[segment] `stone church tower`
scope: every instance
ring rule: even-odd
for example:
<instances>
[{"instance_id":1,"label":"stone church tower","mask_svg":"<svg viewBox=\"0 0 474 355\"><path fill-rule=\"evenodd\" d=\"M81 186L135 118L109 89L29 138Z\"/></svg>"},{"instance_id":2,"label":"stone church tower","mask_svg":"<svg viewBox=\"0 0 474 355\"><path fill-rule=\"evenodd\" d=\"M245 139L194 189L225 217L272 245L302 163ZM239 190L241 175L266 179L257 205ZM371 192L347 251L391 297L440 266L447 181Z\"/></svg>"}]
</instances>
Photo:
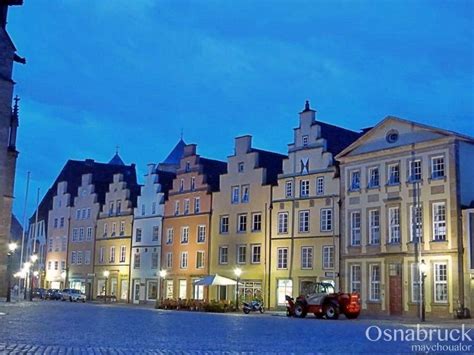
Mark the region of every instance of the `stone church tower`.
<instances>
[{"instance_id":1,"label":"stone church tower","mask_svg":"<svg viewBox=\"0 0 474 355\"><path fill-rule=\"evenodd\" d=\"M6 30L7 17L7 13L9 6L16 5L22 5L23 0L0 0L0 298L6 297L7 289L7 253L10 231L12 215L13 193L15 170L18 153L16 149L16 141L18 122L18 97L15 101L13 110L12 105L14 83L12 76L13 62L25 63L25 60L16 54L16 49Z\"/></svg>"}]
</instances>

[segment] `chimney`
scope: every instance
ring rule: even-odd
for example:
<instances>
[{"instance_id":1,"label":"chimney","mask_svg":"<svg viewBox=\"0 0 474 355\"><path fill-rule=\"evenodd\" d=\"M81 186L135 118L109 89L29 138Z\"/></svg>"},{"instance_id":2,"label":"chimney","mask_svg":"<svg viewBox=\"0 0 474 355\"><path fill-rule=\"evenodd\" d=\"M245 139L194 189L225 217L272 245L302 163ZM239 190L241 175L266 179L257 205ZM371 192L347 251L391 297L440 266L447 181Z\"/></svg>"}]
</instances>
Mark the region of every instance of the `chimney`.
<instances>
[{"instance_id":1,"label":"chimney","mask_svg":"<svg viewBox=\"0 0 474 355\"><path fill-rule=\"evenodd\" d=\"M248 153L251 149L252 141L252 136L250 135L243 135L245 136L236 137L235 140L235 154L238 155L244 154Z\"/></svg>"}]
</instances>

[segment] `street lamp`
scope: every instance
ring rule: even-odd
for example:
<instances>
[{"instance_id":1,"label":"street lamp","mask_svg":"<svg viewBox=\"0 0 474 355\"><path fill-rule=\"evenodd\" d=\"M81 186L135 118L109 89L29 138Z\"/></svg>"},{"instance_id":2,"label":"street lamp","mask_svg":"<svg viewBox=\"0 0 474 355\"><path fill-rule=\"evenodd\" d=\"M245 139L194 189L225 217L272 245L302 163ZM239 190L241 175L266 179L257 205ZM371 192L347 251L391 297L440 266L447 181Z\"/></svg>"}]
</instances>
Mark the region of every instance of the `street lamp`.
<instances>
[{"instance_id":1,"label":"street lamp","mask_svg":"<svg viewBox=\"0 0 474 355\"><path fill-rule=\"evenodd\" d=\"M167 270L163 269L161 271L160 269L159 275L161 279L160 284L160 302L162 305L164 299L163 294L164 285L167 274Z\"/></svg>"},{"instance_id":2,"label":"street lamp","mask_svg":"<svg viewBox=\"0 0 474 355\"><path fill-rule=\"evenodd\" d=\"M424 258L419 265L419 269L421 274L421 322L425 322L425 279L428 266L425 263Z\"/></svg>"},{"instance_id":3,"label":"street lamp","mask_svg":"<svg viewBox=\"0 0 474 355\"><path fill-rule=\"evenodd\" d=\"M7 263L7 287L8 287L7 291L7 295L6 302L11 302L11 257L17 248L17 244L13 242L12 242L8 244Z\"/></svg>"},{"instance_id":4,"label":"street lamp","mask_svg":"<svg viewBox=\"0 0 474 355\"><path fill-rule=\"evenodd\" d=\"M234 271L235 274L237 279L236 284L236 296L235 294L236 310L240 309L239 308L238 293L238 289L240 277L242 273L242 270L239 268L235 268Z\"/></svg>"},{"instance_id":5,"label":"street lamp","mask_svg":"<svg viewBox=\"0 0 474 355\"><path fill-rule=\"evenodd\" d=\"M104 303L107 303L107 286L108 280L110 273L108 270L106 270L103 273L104 278L105 276L105 282L104 299Z\"/></svg>"}]
</instances>

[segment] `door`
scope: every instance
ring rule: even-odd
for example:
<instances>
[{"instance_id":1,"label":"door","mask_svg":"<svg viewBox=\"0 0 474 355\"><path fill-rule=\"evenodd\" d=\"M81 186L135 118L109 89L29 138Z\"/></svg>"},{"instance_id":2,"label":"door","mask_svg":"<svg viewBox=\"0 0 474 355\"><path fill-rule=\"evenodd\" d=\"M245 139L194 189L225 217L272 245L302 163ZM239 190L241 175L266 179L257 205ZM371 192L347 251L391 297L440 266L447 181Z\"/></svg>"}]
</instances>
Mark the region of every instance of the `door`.
<instances>
[{"instance_id":1,"label":"door","mask_svg":"<svg viewBox=\"0 0 474 355\"><path fill-rule=\"evenodd\" d=\"M134 290L133 303L138 304L140 300L140 280L134 280Z\"/></svg>"},{"instance_id":2,"label":"door","mask_svg":"<svg viewBox=\"0 0 474 355\"><path fill-rule=\"evenodd\" d=\"M124 301L128 301L128 294L129 290L128 289L129 285L128 280L121 280L121 295L120 299Z\"/></svg>"},{"instance_id":3,"label":"door","mask_svg":"<svg viewBox=\"0 0 474 355\"><path fill-rule=\"evenodd\" d=\"M401 315L403 310L402 305L402 285L401 264L394 264L389 264L389 307L390 315Z\"/></svg>"}]
</instances>

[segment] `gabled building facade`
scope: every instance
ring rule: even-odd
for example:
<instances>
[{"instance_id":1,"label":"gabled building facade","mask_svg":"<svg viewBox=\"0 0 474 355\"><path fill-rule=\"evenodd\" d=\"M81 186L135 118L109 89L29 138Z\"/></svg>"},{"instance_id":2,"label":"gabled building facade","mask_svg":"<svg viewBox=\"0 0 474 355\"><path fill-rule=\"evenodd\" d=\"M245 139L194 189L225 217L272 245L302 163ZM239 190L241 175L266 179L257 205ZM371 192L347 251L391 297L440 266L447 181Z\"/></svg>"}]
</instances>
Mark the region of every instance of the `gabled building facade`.
<instances>
[{"instance_id":1,"label":"gabled building facade","mask_svg":"<svg viewBox=\"0 0 474 355\"><path fill-rule=\"evenodd\" d=\"M95 245L94 272L95 276L94 293L94 297L100 295L115 296L117 301L125 302L129 302L131 246L133 219L133 209L136 205L136 197L138 193L136 182L131 184L126 182L122 174L114 174L112 183L110 183L108 191L105 196L105 200L98 218ZM109 272L108 279L104 274L104 270Z\"/></svg>"},{"instance_id":2,"label":"gabled building facade","mask_svg":"<svg viewBox=\"0 0 474 355\"><path fill-rule=\"evenodd\" d=\"M418 315L420 310L421 290L421 274L419 265L426 264L425 291L425 301L427 316L451 316L459 306L465 303L463 249L462 245L461 206L469 204L474 195L473 171L474 140L466 136L393 117L387 117L336 157L341 163L341 188L342 206L341 223L342 285L345 290L361 292L362 310L370 313Z\"/></svg>"},{"instance_id":3,"label":"gabled building facade","mask_svg":"<svg viewBox=\"0 0 474 355\"><path fill-rule=\"evenodd\" d=\"M162 233L165 200L172 183L175 174L171 172L158 171L156 164L149 164L145 180L137 200L137 206L134 210L134 218L132 244L132 255L131 278L132 282L131 297L133 303L148 303L156 301L160 288L159 272L161 263Z\"/></svg>"},{"instance_id":4,"label":"gabled building facade","mask_svg":"<svg viewBox=\"0 0 474 355\"><path fill-rule=\"evenodd\" d=\"M46 287L56 289L62 289L68 284L67 275L67 259L68 237L70 224L71 202L71 194L67 192L68 181L62 181L57 184L56 194L52 198L52 207L49 211L48 222L46 269Z\"/></svg>"},{"instance_id":5,"label":"gabled building facade","mask_svg":"<svg viewBox=\"0 0 474 355\"><path fill-rule=\"evenodd\" d=\"M229 278L235 278L234 270L239 267L242 271L241 278L241 285L238 291L241 299L265 298L269 283L270 247L269 243L270 217L270 207L272 200L272 185L276 184L278 174L282 172L282 161L287 156L253 148L251 136L243 136L235 139L235 154L228 157L227 173L220 176L220 190L212 195L211 239L210 252L210 274L216 273ZM210 299L235 299L235 286L210 287Z\"/></svg>"},{"instance_id":6,"label":"gabled building facade","mask_svg":"<svg viewBox=\"0 0 474 355\"><path fill-rule=\"evenodd\" d=\"M219 176L226 172L226 163L201 157L196 152L196 145L191 144L185 146L176 177L173 182L173 188L169 192L169 197L165 204L165 218L163 230L162 268L168 270L164 288L165 298L196 299L204 299L206 295L203 286L194 286L192 282L209 274L209 251L212 203L212 192L219 189Z\"/></svg>"},{"instance_id":7,"label":"gabled building facade","mask_svg":"<svg viewBox=\"0 0 474 355\"><path fill-rule=\"evenodd\" d=\"M299 115L299 127L294 129L294 139L288 148L288 159L283 160L283 172L278 175L278 185L273 188L270 243L271 255L269 260L270 276L270 284L266 302L271 308L285 306L285 295L295 296L311 292L311 285L318 280L332 283L339 289L339 217L339 171L334 156L360 136L358 133L317 121L315 112L306 101L305 109Z\"/></svg>"}]
</instances>

